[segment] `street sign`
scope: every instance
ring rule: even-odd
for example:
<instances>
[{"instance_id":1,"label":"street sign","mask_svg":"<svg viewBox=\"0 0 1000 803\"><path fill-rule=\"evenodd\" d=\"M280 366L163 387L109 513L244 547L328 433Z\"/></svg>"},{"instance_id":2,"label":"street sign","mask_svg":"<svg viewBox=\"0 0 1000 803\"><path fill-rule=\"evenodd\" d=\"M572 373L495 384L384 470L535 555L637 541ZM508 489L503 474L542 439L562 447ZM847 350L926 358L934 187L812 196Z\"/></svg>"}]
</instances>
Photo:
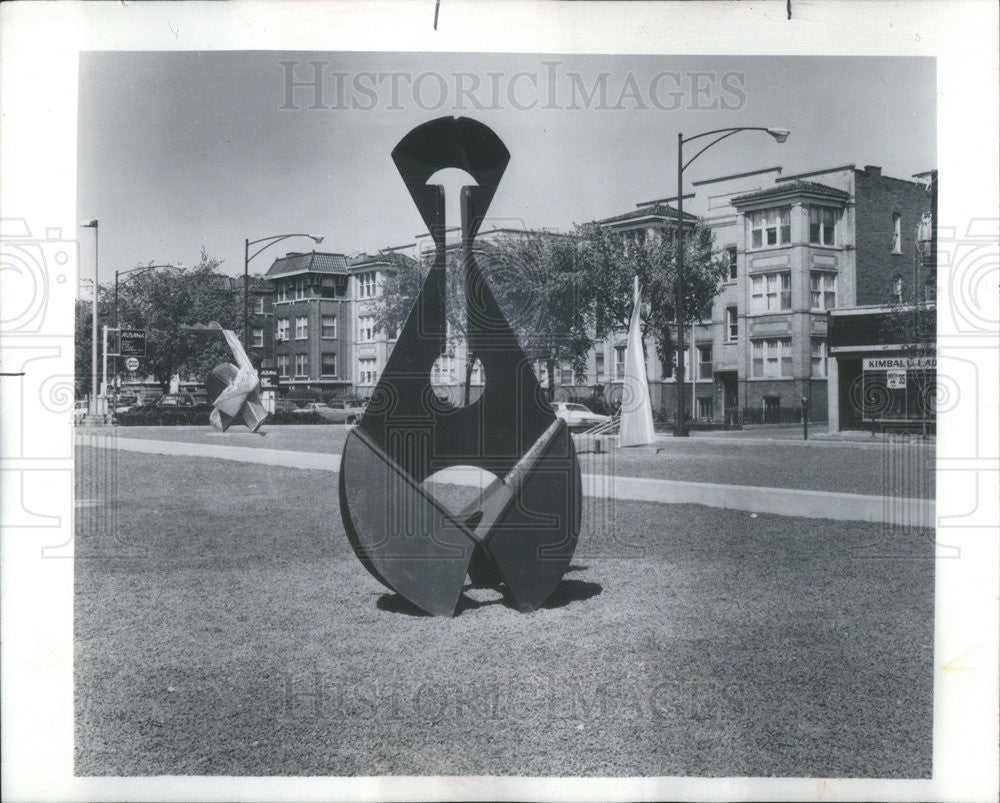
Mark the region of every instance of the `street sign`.
<instances>
[{"instance_id":1,"label":"street sign","mask_svg":"<svg viewBox=\"0 0 1000 803\"><path fill-rule=\"evenodd\" d=\"M137 371L139 367L139 360L135 357L128 357L125 362L125 366L128 371L133 372Z\"/></svg>"},{"instance_id":2,"label":"street sign","mask_svg":"<svg viewBox=\"0 0 1000 803\"><path fill-rule=\"evenodd\" d=\"M907 385L906 379L907 375L906 369L900 370L886 370L887 386L890 389L905 389Z\"/></svg>"},{"instance_id":3,"label":"street sign","mask_svg":"<svg viewBox=\"0 0 1000 803\"><path fill-rule=\"evenodd\" d=\"M146 356L146 334L145 330L123 328L120 331L119 340L120 350L119 352L121 356L128 356L142 357Z\"/></svg>"},{"instance_id":4,"label":"street sign","mask_svg":"<svg viewBox=\"0 0 1000 803\"><path fill-rule=\"evenodd\" d=\"M262 389L277 389L279 385L277 369L271 368L261 368L258 373Z\"/></svg>"}]
</instances>

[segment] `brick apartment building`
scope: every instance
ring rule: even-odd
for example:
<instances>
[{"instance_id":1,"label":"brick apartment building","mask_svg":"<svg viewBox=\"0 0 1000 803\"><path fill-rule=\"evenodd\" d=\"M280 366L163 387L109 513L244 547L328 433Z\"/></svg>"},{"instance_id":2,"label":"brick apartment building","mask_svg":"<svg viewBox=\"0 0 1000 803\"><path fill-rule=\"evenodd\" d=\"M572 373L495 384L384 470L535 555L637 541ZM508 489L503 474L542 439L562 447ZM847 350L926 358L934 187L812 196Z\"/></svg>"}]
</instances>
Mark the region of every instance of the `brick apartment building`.
<instances>
[{"instance_id":1,"label":"brick apartment building","mask_svg":"<svg viewBox=\"0 0 1000 803\"><path fill-rule=\"evenodd\" d=\"M348 257L343 254L326 252L292 252L275 260L262 280L257 280L252 288L251 337L251 355L261 355L263 366L276 368L281 389L306 388L345 395L370 395L391 346L384 333L375 332L374 312L385 275L410 257L390 250L379 254Z\"/></svg>"},{"instance_id":2,"label":"brick apartment building","mask_svg":"<svg viewBox=\"0 0 1000 803\"><path fill-rule=\"evenodd\" d=\"M694 182L695 192L685 196L685 207L714 232L716 247L727 251L730 271L710 309L686 334L684 406L695 420L724 420L729 412L739 409L748 422L779 422L797 416L802 397L808 399L812 421L827 421L827 314L830 309L910 301L925 294L923 286L915 288L916 230L931 205L926 183L883 176L879 167L848 165L787 176L777 167ZM676 197L643 204L632 212L598 222L622 230L655 230L677 225ZM669 417L676 408L676 381L650 353L647 357L653 403ZM594 352L594 378L601 382L602 366L624 362L624 333L614 334ZM618 379L617 369L605 369L612 394Z\"/></svg>"},{"instance_id":3,"label":"brick apartment building","mask_svg":"<svg viewBox=\"0 0 1000 803\"><path fill-rule=\"evenodd\" d=\"M917 263L915 230L932 207L925 182L883 176L879 167L846 165L786 177L779 166L693 182L693 192L685 196L685 227L699 221L714 232L716 247L725 251L730 269L709 311L685 333L685 406L694 420L723 421L736 410L749 422L777 422L797 417L802 397L809 400L811 421L827 421L828 409L828 315L831 310L917 301L926 295ZM263 279L256 281L250 346L276 365L283 388L304 387L369 397L394 343L390 333L375 331L375 314L385 278L400 266L426 257L431 238L422 234L410 245L352 257L326 252L291 253L276 260ZM619 392L624 372L626 332L608 334L588 356L586 377L575 377L569 365L557 366L556 397L589 396L597 385L611 399ZM641 236L677 226L676 197L638 204L636 209L597 222L629 236ZM676 408L676 382L670 365L664 371L650 337L646 345L652 404L670 418ZM464 379L464 350L460 342L441 355L431 377L439 392L458 394ZM480 234L482 240L510 235L513 230L497 229ZM478 369L473 376L474 398L484 379Z\"/></svg>"}]
</instances>

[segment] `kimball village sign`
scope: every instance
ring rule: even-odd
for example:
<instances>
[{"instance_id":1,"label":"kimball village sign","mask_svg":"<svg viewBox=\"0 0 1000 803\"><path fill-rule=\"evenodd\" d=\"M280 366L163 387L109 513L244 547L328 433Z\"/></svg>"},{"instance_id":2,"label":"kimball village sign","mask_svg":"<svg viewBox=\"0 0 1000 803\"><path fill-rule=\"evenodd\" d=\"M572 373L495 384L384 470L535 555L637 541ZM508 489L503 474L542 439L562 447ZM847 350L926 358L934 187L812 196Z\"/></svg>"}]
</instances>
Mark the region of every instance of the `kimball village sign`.
<instances>
[{"instance_id":1,"label":"kimball village sign","mask_svg":"<svg viewBox=\"0 0 1000 803\"><path fill-rule=\"evenodd\" d=\"M863 370L867 371L878 370L936 370L936 357L901 357L899 358L864 358L863 363Z\"/></svg>"}]
</instances>

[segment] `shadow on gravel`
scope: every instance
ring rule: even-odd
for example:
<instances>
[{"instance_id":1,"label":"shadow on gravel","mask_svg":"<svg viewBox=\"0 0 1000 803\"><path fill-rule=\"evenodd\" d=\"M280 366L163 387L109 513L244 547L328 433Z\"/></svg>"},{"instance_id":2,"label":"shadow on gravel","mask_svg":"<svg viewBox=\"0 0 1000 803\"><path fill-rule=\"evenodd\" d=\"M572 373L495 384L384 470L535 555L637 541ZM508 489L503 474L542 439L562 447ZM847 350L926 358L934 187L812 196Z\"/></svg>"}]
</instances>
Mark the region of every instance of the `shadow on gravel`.
<instances>
[{"instance_id":1,"label":"shadow on gravel","mask_svg":"<svg viewBox=\"0 0 1000 803\"><path fill-rule=\"evenodd\" d=\"M561 608L574 602L586 600L598 595L603 591L603 587L597 583L574 580L562 580L547 601L542 605L540 609L552 609ZM380 596L376 603L378 609L385 612L417 617L432 616L396 593L387 593ZM511 609L516 609L515 605L505 597L483 601L475 600L463 593L459 599L455 615L459 616L468 610L474 610L499 604ZM570 567L569 571L585 569L587 567ZM465 590L469 590L472 586L467 586Z\"/></svg>"}]
</instances>

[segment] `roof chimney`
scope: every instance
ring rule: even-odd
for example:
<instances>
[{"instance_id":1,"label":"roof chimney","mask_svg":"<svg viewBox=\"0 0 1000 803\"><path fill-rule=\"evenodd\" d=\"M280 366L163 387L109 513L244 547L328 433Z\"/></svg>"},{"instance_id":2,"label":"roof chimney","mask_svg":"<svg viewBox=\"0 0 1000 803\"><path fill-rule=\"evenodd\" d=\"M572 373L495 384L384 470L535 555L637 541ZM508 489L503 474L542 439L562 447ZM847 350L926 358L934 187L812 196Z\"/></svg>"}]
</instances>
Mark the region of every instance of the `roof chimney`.
<instances>
[{"instance_id":1,"label":"roof chimney","mask_svg":"<svg viewBox=\"0 0 1000 803\"><path fill-rule=\"evenodd\" d=\"M864 169L866 173L874 177L881 177L881 167L873 165L866 165Z\"/></svg>"}]
</instances>

